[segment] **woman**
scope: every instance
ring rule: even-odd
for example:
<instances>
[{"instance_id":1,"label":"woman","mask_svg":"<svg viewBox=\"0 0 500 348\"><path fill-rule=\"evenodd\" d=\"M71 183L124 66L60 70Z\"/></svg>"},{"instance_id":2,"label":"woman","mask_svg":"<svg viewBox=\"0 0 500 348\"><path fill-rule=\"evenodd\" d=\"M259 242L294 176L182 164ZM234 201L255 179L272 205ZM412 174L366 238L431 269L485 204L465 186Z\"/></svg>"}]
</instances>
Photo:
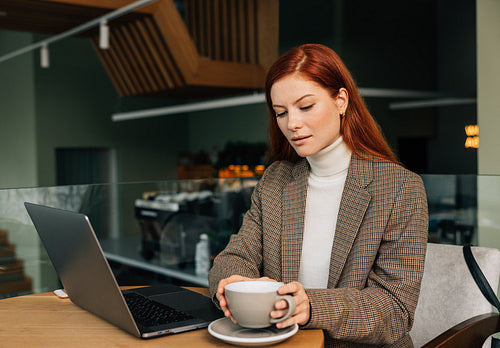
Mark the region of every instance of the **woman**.
<instances>
[{"instance_id":1,"label":"woman","mask_svg":"<svg viewBox=\"0 0 500 348\"><path fill-rule=\"evenodd\" d=\"M420 177L399 165L364 103L349 72L334 51L322 45L309 44L290 49L271 66L266 79L266 99L270 114L270 133L272 162L255 188L250 209L246 214L239 234L233 235L227 246L216 258L209 275L211 295L227 316L231 315L224 297L224 286L231 282L264 277L285 283L278 293L292 295L297 303L296 311L290 319L278 324L278 329L297 324L304 328L322 328L325 333L325 346L340 347L373 346L412 347L409 335L418 298L426 248L428 221L425 191ZM278 301L271 317L281 317L286 311L286 302Z\"/></svg>"}]
</instances>

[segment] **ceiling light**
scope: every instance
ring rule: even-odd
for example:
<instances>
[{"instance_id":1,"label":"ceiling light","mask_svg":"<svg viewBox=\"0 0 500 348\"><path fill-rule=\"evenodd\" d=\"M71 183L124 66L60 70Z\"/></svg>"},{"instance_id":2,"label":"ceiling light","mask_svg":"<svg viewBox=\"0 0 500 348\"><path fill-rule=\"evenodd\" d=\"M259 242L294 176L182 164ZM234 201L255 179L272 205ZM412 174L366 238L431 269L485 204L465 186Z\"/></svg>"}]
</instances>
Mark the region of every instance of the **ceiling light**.
<instances>
[{"instance_id":1,"label":"ceiling light","mask_svg":"<svg viewBox=\"0 0 500 348\"><path fill-rule=\"evenodd\" d=\"M203 102L198 102L158 108L152 109L116 113L112 115L112 121L122 121L143 118L176 114L228 107L241 105L261 103L265 102L265 93L255 93L250 95ZM443 95L439 92L429 91L398 90L392 89L364 88L358 88L363 97L388 98L424 98L437 97Z\"/></svg>"},{"instance_id":2,"label":"ceiling light","mask_svg":"<svg viewBox=\"0 0 500 348\"><path fill-rule=\"evenodd\" d=\"M50 66L50 59L48 46L45 42L44 44L42 44L40 51L40 64L42 68L49 68Z\"/></svg>"},{"instance_id":3,"label":"ceiling light","mask_svg":"<svg viewBox=\"0 0 500 348\"><path fill-rule=\"evenodd\" d=\"M141 110L128 112L116 113L112 115L112 121L120 121L143 118L175 114L205 110L222 108L250 104L261 103L265 102L265 93L255 93L250 95L220 99L209 101L191 103L145 110Z\"/></svg>"},{"instance_id":4,"label":"ceiling light","mask_svg":"<svg viewBox=\"0 0 500 348\"><path fill-rule=\"evenodd\" d=\"M434 99L424 100L405 102L396 102L389 104L389 109L393 110L412 109L419 108L436 107L451 106L471 104L476 104L476 98L440 98L438 99Z\"/></svg>"},{"instance_id":5,"label":"ceiling light","mask_svg":"<svg viewBox=\"0 0 500 348\"><path fill-rule=\"evenodd\" d=\"M99 45L100 49L109 49L109 27L106 20L104 20L100 22L99 41Z\"/></svg>"}]
</instances>

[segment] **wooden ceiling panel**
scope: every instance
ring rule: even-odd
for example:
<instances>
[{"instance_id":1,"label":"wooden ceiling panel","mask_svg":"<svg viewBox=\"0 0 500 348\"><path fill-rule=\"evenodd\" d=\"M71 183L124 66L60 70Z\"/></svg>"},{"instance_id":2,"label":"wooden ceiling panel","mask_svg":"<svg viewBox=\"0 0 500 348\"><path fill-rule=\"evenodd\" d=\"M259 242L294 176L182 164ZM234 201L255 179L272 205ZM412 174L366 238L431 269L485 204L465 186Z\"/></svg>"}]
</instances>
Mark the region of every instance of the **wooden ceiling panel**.
<instances>
[{"instance_id":1,"label":"wooden ceiling panel","mask_svg":"<svg viewBox=\"0 0 500 348\"><path fill-rule=\"evenodd\" d=\"M154 95L177 95L181 91L198 91L203 95L204 87L212 96L218 89L225 94L232 89L236 92L263 88L265 72L269 64L277 57L278 49L278 0L185 0L184 10L185 18L182 18L173 0L159 0L122 17L108 21L110 29L110 48L102 51L98 46L98 28L94 28L80 35L90 37L96 50L119 94L123 96ZM49 34L58 34L100 17L113 10L134 2L130 0L1 0L0 5L0 29Z\"/></svg>"},{"instance_id":2,"label":"wooden ceiling panel","mask_svg":"<svg viewBox=\"0 0 500 348\"><path fill-rule=\"evenodd\" d=\"M172 82L173 86L172 88L183 86L185 83L182 77L182 74L179 70L170 52L166 46L162 36L155 22L148 18L144 20L145 28L145 41L150 44L149 47L152 52L157 52L160 60L159 63L162 67L161 72L166 79Z\"/></svg>"},{"instance_id":3,"label":"wooden ceiling panel","mask_svg":"<svg viewBox=\"0 0 500 348\"><path fill-rule=\"evenodd\" d=\"M108 9L89 7L85 7L69 4L39 0L2 0L0 3L0 12L2 12L0 23L0 29L3 29L48 34L58 34L106 14L111 11Z\"/></svg>"},{"instance_id":4,"label":"wooden ceiling panel","mask_svg":"<svg viewBox=\"0 0 500 348\"><path fill-rule=\"evenodd\" d=\"M140 47L140 51L144 54L149 69L159 87L158 88L162 90L172 88L175 86L173 79L170 75L163 61L162 56L157 48L151 50L150 47L154 47L153 39L147 29L143 21L137 21L135 26L131 28L131 30L137 43Z\"/></svg>"},{"instance_id":5,"label":"wooden ceiling panel","mask_svg":"<svg viewBox=\"0 0 500 348\"><path fill-rule=\"evenodd\" d=\"M133 44L133 51L138 61L142 71L152 90L154 91L167 88L166 87L162 80L156 72L155 66L152 59L151 55L151 51L144 43L145 41L143 37L141 36L135 23L131 23L124 28L126 37L129 42Z\"/></svg>"}]
</instances>

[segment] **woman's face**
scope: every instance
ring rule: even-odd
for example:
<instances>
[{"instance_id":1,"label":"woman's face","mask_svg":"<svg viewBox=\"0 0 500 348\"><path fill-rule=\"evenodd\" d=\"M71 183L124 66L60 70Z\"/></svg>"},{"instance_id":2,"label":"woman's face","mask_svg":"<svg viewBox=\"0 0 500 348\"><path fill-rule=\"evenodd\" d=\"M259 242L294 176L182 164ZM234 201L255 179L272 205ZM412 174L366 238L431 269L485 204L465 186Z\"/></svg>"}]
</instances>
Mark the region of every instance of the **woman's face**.
<instances>
[{"instance_id":1,"label":"woman's face","mask_svg":"<svg viewBox=\"0 0 500 348\"><path fill-rule=\"evenodd\" d=\"M304 157L313 155L334 142L340 135L340 114L344 114L348 103L348 96L346 88L341 88L337 96L333 99L327 90L315 82L304 78L299 74L286 76L276 81L271 88L270 94L278 125L281 131L300 157Z\"/></svg>"}]
</instances>

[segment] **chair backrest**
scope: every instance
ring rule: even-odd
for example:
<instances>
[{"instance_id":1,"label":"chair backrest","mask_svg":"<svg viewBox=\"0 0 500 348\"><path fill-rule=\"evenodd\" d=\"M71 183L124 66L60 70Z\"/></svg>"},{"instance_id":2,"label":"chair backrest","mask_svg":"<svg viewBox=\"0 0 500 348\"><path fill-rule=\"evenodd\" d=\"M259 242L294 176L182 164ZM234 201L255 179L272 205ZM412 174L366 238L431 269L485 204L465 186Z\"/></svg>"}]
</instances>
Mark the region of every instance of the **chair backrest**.
<instances>
[{"instance_id":1,"label":"chair backrest","mask_svg":"<svg viewBox=\"0 0 500 348\"><path fill-rule=\"evenodd\" d=\"M413 327L410 333L415 347L420 347L440 334L459 323L476 315L493 312L494 308L483 296L471 275L468 269L463 255L462 246L428 243L424 271L419 299L415 314L415 319ZM500 253L498 249L482 247L472 247L473 255L496 294L500 276Z\"/></svg>"}]
</instances>

